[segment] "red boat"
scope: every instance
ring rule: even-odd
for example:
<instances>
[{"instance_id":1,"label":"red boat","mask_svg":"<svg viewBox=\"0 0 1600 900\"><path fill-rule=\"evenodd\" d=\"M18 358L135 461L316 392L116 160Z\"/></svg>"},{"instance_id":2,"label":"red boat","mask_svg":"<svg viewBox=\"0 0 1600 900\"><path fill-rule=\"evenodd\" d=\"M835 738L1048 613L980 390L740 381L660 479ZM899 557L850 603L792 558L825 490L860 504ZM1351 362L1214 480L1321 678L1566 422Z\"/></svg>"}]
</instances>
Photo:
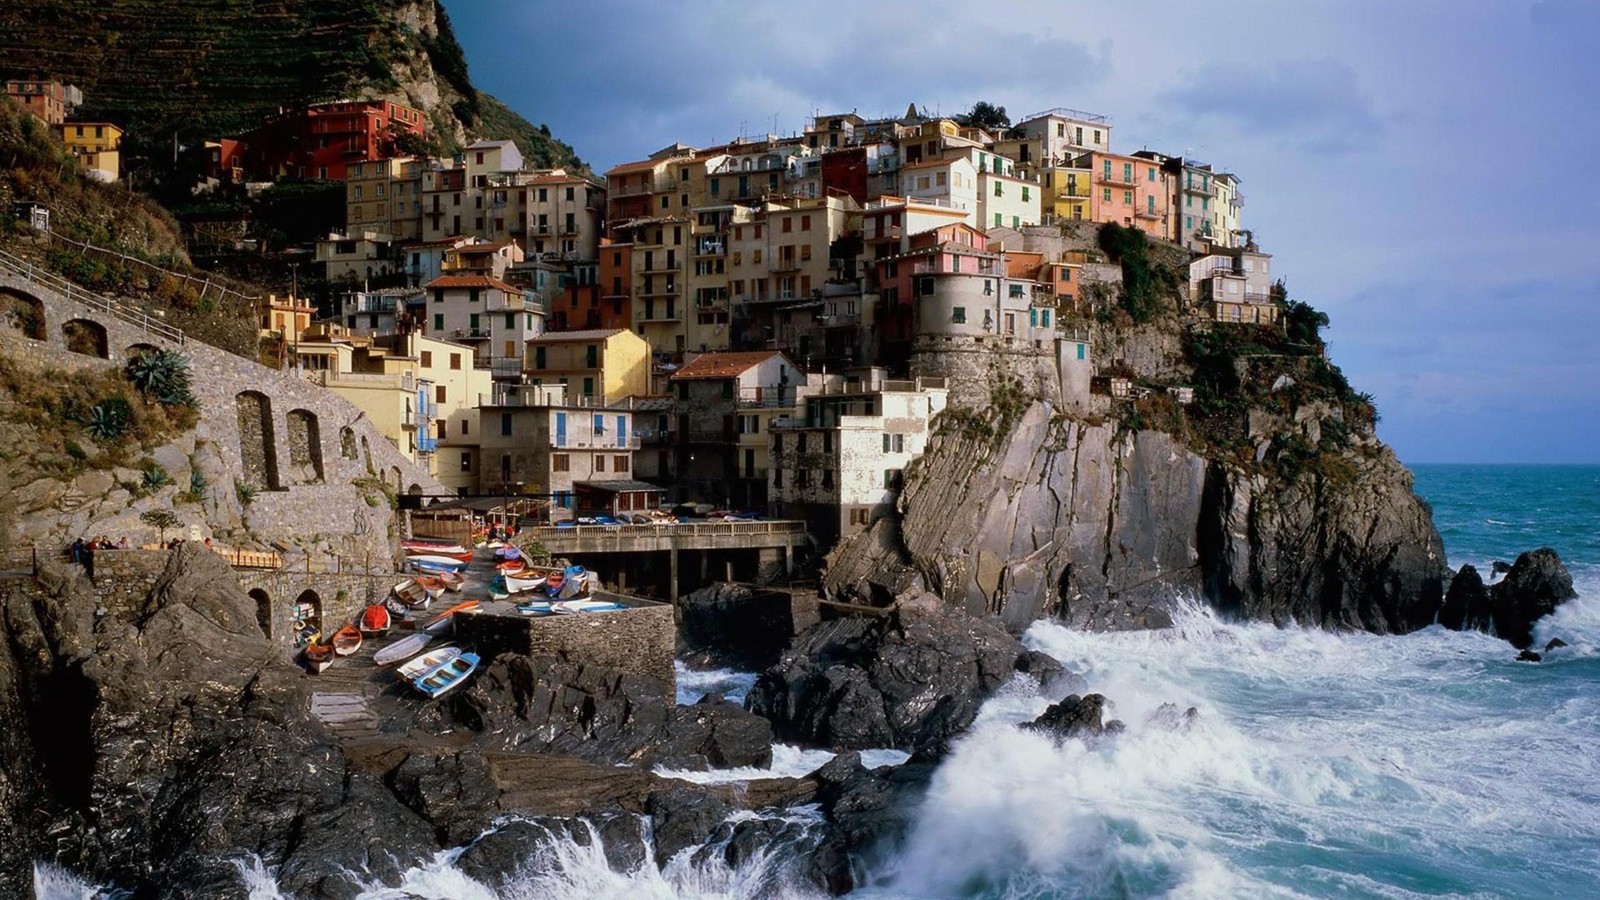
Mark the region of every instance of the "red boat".
<instances>
[{"instance_id":1,"label":"red boat","mask_svg":"<svg viewBox=\"0 0 1600 900\"><path fill-rule=\"evenodd\" d=\"M382 636L388 633L392 624L390 613L382 604L368 605L364 610L359 619L359 629L364 636Z\"/></svg>"},{"instance_id":2,"label":"red boat","mask_svg":"<svg viewBox=\"0 0 1600 900\"><path fill-rule=\"evenodd\" d=\"M310 672L319 674L332 664L335 654L334 647L330 644L308 644L304 651L305 660L307 667Z\"/></svg>"},{"instance_id":3,"label":"red boat","mask_svg":"<svg viewBox=\"0 0 1600 900\"><path fill-rule=\"evenodd\" d=\"M513 573L521 571L527 567L527 563L519 559L503 561L496 564L496 569L503 573Z\"/></svg>"},{"instance_id":4,"label":"red boat","mask_svg":"<svg viewBox=\"0 0 1600 900\"><path fill-rule=\"evenodd\" d=\"M456 541L442 538L414 537L400 541L404 550L426 553L431 553L441 548L453 550L465 549Z\"/></svg>"},{"instance_id":5,"label":"red boat","mask_svg":"<svg viewBox=\"0 0 1600 900\"><path fill-rule=\"evenodd\" d=\"M353 625L347 624L333 634L331 642L335 653L340 656L348 656L359 650L362 643L362 633Z\"/></svg>"},{"instance_id":6,"label":"red boat","mask_svg":"<svg viewBox=\"0 0 1600 900\"><path fill-rule=\"evenodd\" d=\"M422 626L423 630L430 633L440 633L448 627L453 616L459 612L478 609L480 605L478 601L467 601L448 608L440 614Z\"/></svg>"}]
</instances>

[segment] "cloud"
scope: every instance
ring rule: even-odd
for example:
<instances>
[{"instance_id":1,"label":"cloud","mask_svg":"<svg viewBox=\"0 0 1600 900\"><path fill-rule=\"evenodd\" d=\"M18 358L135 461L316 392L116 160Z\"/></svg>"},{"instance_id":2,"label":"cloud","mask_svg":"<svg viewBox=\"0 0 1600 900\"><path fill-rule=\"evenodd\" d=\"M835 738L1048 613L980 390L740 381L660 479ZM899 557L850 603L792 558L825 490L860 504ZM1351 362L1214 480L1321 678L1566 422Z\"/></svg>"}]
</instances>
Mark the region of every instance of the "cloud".
<instances>
[{"instance_id":1,"label":"cloud","mask_svg":"<svg viewBox=\"0 0 1600 900\"><path fill-rule=\"evenodd\" d=\"M1185 83L1158 96L1157 100L1180 118L1188 118L1197 126L1215 125L1231 129L1238 135L1273 137L1323 155L1342 154L1367 143L1383 132L1383 122L1366 93L1360 89L1356 72L1346 62L1329 58L1280 61L1269 66L1255 67L1215 62L1192 72Z\"/></svg>"}]
</instances>

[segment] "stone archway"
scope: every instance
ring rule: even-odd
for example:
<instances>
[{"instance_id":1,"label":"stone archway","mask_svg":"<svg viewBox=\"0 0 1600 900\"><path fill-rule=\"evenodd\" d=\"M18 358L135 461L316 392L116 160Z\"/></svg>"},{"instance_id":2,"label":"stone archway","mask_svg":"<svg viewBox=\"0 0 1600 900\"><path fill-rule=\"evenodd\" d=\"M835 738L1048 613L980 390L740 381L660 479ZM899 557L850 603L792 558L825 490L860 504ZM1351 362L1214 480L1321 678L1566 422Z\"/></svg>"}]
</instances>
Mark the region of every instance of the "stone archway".
<instances>
[{"instance_id":1,"label":"stone archway","mask_svg":"<svg viewBox=\"0 0 1600 900\"><path fill-rule=\"evenodd\" d=\"M20 331L24 337L41 341L48 340L44 307L40 300L32 296L8 289L0 289L0 327Z\"/></svg>"},{"instance_id":2,"label":"stone archway","mask_svg":"<svg viewBox=\"0 0 1600 900\"><path fill-rule=\"evenodd\" d=\"M73 353L105 359L109 359L109 352L107 334L104 326L97 322L86 319L73 319L64 323L61 328L63 340L68 351Z\"/></svg>"},{"instance_id":3,"label":"stone archway","mask_svg":"<svg viewBox=\"0 0 1600 900\"><path fill-rule=\"evenodd\" d=\"M127 361L131 362L149 353L159 352L160 348L150 344L144 343L136 343L125 348L124 352L124 356Z\"/></svg>"},{"instance_id":4,"label":"stone archway","mask_svg":"<svg viewBox=\"0 0 1600 900\"><path fill-rule=\"evenodd\" d=\"M391 466L388 471L388 475L387 482L394 487L396 494L402 493L404 489L403 474L401 470L398 466Z\"/></svg>"},{"instance_id":5,"label":"stone archway","mask_svg":"<svg viewBox=\"0 0 1600 900\"><path fill-rule=\"evenodd\" d=\"M373 464L368 438L363 434L360 439L361 449L366 472L368 476L376 475L376 471Z\"/></svg>"},{"instance_id":6,"label":"stone archway","mask_svg":"<svg viewBox=\"0 0 1600 900\"><path fill-rule=\"evenodd\" d=\"M314 636L320 636L321 640L326 641L331 637L331 633L324 633L323 620L323 604L319 594L315 590L305 589L296 599L292 613L292 620L294 624L294 645L297 649L303 647Z\"/></svg>"},{"instance_id":7,"label":"stone archway","mask_svg":"<svg viewBox=\"0 0 1600 900\"><path fill-rule=\"evenodd\" d=\"M257 622L263 634L269 639L273 637L271 602L270 595L263 589L257 588L249 591L248 596L254 603Z\"/></svg>"},{"instance_id":8,"label":"stone archway","mask_svg":"<svg viewBox=\"0 0 1600 900\"><path fill-rule=\"evenodd\" d=\"M324 474L319 422L316 414L304 409L295 409L290 411L287 418L290 472L290 482L298 484L318 484L323 482Z\"/></svg>"},{"instance_id":9,"label":"stone archway","mask_svg":"<svg viewBox=\"0 0 1600 900\"><path fill-rule=\"evenodd\" d=\"M358 460L358 454L355 433L350 427L346 426L340 429L340 454L342 458L350 460Z\"/></svg>"},{"instance_id":10,"label":"stone archway","mask_svg":"<svg viewBox=\"0 0 1600 900\"><path fill-rule=\"evenodd\" d=\"M407 489L406 493L410 495L421 495L422 491L421 485L417 483L412 483Z\"/></svg>"},{"instance_id":11,"label":"stone archway","mask_svg":"<svg viewBox=\"0 0 1600 900\"><path fill-rule=\"evenodd\" d=\"M246 481L263 489L276 490L281 488L276 455L275 432L270 399L258 391L245 391L236 395L242 472Z\"/></svg>"}]
</instances>

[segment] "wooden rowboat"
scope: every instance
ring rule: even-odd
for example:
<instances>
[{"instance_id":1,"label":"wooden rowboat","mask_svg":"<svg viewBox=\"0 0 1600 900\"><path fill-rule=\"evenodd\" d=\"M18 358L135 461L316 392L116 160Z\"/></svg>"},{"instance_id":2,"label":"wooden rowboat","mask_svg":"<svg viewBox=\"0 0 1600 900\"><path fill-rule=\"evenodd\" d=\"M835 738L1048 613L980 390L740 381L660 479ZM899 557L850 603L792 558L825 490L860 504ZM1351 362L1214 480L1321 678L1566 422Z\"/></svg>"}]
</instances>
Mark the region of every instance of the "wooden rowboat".
<instances>
[{"instance_id":1,"label":"wooden rowboat","mask_svg":"<svg viewBox=\"0 0 1600 900\"><path fill-rule=\"evenodd\" d=\"M400 600L405 606L415 609L425 608L438 595L421 583L421 578L413 578L396 584L392 589L393 596Z\"/></svg>"},{"instance_id":2,"label":"wooden rowboat","mask_svg":"<svg viewBox=\"0 0 1600 900\"><path fill-rule=\"evenodd\" d=\"M463 653L462 649L453 645L445 645L408 661L397 670L397 674L401 679L409 681L427 674L434 669L451 661Z\"/></svg>"},{"instance_id":3,"label":"wooden rowboat","mask_svg":"<svg viewBox=\"0 0 1600 900\"><path fill-rule=\"evenodd\" d=\"M374 655L374 662L381 667L401 662L421 652L432 639L432 635L425 633L415 633L401 639L377 651Z\"/></svg>"},{"instance_id":4,"label":"wooden rowboat","mask_svg":"<svg viewBox=\"0 0 1600 900\"><path fill-rule=\"evenodd\" d=\"M436 699L464 682L476 668L480 658L474 653L463 653L452 660L413 681L414 686L431 699Z\"/></svg>"},{"instance_id":5,"label":"wooden rowboat","mask_svg":"<svg viewBox=\"0 0 1600 900\"><path fill-rule=\"evenodd\" d=\"M543 577L525 578L510 574L506 574L503 578L508 594L514 594L536 589L545 586L547 580Z\"/></svg>"},{"instance_id":6,"label":"wooden rowboat","mask_svg":"<svg viewBox=\"0 0 1600 900\"><path fill-rule=\"evenodd\" d=\"M424 625L422 630L431 633L440 633L449 627L455 615L460 612L477 609L480 604L475 600L457 604L447 609Z\"/></svg>"},{"instance_id":7,"label":"wooden rowboat","mask_svg":"<svg viewBox=\"0 0 1600 900\"><path fill-rule=\"evenodd\" d=\"M401 540L401 547L408 552L427 553L443 552L448 553L458 553L468 549L453 540L418 537Z\"/></svg>"},{"instance_id":8,"label":"wooden rowboat","mask_svg":"<svg viewBox=\"0 0 1600 900\"><path fill-rule=\"evenodd\" d=\"M627 608L621 604L611 602L595 600L570 600L551 604L552 611L558 614L575 614L595 612L618 611Z\"/></svg>"},{"instance_id":9,"label":"wooden rowboat","mask_svg":"<svg viewBox=\"0 0 1600 900\"><path fill-rule=\"evenodd\" d=\"M410 551L407 555L410 560L448 560L464 565L471 562L475 552L469 549L456 547L457 548L446 548L432 549L425 551Z\"/></svg>"},{"instance_id":10,"label":"wooden rowboat","mask_svg":"<svg viewBox=\"0 0 1600 900\"><path fill-rule=\"evenodd\" d=\"M304 652L307 668L310 672L319 674L327 668L333 662L335 655L334 647L330 644L314 644L306 645Z\"/></svg>"},{"instance_id":11,"label":"wooden rowboat","mask_svg":"<svg viewBox=\"0 0 1600 900\"><path fill-rule=\"evenodd\" d=\"M363 640L361 631L351 624L346 624L334 633L331 640L335 653L341 656L347 656L356 652L360 649Z\"/></svg>"},{"instance_id":12,"label":"wooden rowboat","mask_svg":"<svg viewBox=\"0 0 1600 900\"><path fill-rule=\"evenodd\" d=\"M444 572L460 572L468 564L449 557L437 556L415 556L407 558L407 564L415 571L427 574L434 575Z\"/></svg>"},{"instance_id":13,"label":"wooden rowboat","mask_svg":"<svg viewBox=\"0 0 1600 900\"><path fill-rule=\"evenodd\" d=\"M442 583L448 591L455 592L459 592L465 582L465 577L461 574L457 572L441 572L431 577L435 580Z\"/></svg>"},{"instance_id":14,"label":"wooden rowboat","mask_svg":"<svg viewBox=\"0 0 1600 900\"><path fill-rule=\"evenodd\" d=\"M527 562L520 559L503 561L496 564L496 569L501 572L517 572L528 568Z\"/></svg>"},{"instance_id":15,"label":"wooden rowboat","mask_svg":"<svg viewBox=\"0 0 1600 900\"><path fill-rule=\"evenodd\" d=\"M359 619L359 629L364 636L382 636L388 633L393 623L389 612L381 603L366 606Z\"/></svg>"}]
</instances>

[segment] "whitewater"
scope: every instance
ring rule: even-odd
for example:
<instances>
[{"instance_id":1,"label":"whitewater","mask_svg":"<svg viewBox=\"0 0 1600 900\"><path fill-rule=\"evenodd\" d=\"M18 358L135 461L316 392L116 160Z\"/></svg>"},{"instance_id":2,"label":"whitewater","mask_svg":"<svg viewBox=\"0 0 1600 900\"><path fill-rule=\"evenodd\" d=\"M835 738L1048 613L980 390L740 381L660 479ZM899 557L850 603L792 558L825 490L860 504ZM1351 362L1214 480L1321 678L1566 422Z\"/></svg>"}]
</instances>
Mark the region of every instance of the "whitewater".
<instances>
[{"instance_id":1,"label":"whitewater","mask_svg":"<svg viewBox=\"0 0 1600 900\"><path fill-rule=\"evenodd\" d=\"M1108 714L1127 724L1121 736L1060 742L1016 728L1056 700L1021 675L985 704L976 724L939 767L903 844L885 858L867 861L871 883L852 896L884 900L911 898L1288 897L1539 897L1600 895L1600 571L1600 470L1581 470L1579 495L1558 491L1547 507L1517 517L1505 493L1481 492L1483 473L1418 470L1419 491L1433 502L1455 566L1470 561L1487 575L1490 562L1548 542L1564 552L1580 595L1537 626L1539 647L1557 635L1568 643L1537 664L1515 662L1515 650L1494 636L1429 629L1400 637L1222 621L1198 603L1179 610L1173 629L1094 635L1036 622L1023 642L1058 658L1109 699ZM795 847L779 845L737 870L686 850L664 868L612 873L593 835L530 859L525 877L497 893L451 867L460 850L441 853L395 888L370 885L365 899L739 898L820 896L783 875ZM778 746L773 770L658 774L704 781L802 774L832 757L825 751ZM739 697L754 679L748 672L682 672L679 702L691 702L710 689ZM254 900L282 897L259 861L241 860L241 877ZM94 898L94 889L45 869L40 897ZM814 810L786 811L800 834ZM875 754L868 762L894 764L903 755ZM1572 471L1540 477L1572 481Z\"/></svg>"}]
</instances>

